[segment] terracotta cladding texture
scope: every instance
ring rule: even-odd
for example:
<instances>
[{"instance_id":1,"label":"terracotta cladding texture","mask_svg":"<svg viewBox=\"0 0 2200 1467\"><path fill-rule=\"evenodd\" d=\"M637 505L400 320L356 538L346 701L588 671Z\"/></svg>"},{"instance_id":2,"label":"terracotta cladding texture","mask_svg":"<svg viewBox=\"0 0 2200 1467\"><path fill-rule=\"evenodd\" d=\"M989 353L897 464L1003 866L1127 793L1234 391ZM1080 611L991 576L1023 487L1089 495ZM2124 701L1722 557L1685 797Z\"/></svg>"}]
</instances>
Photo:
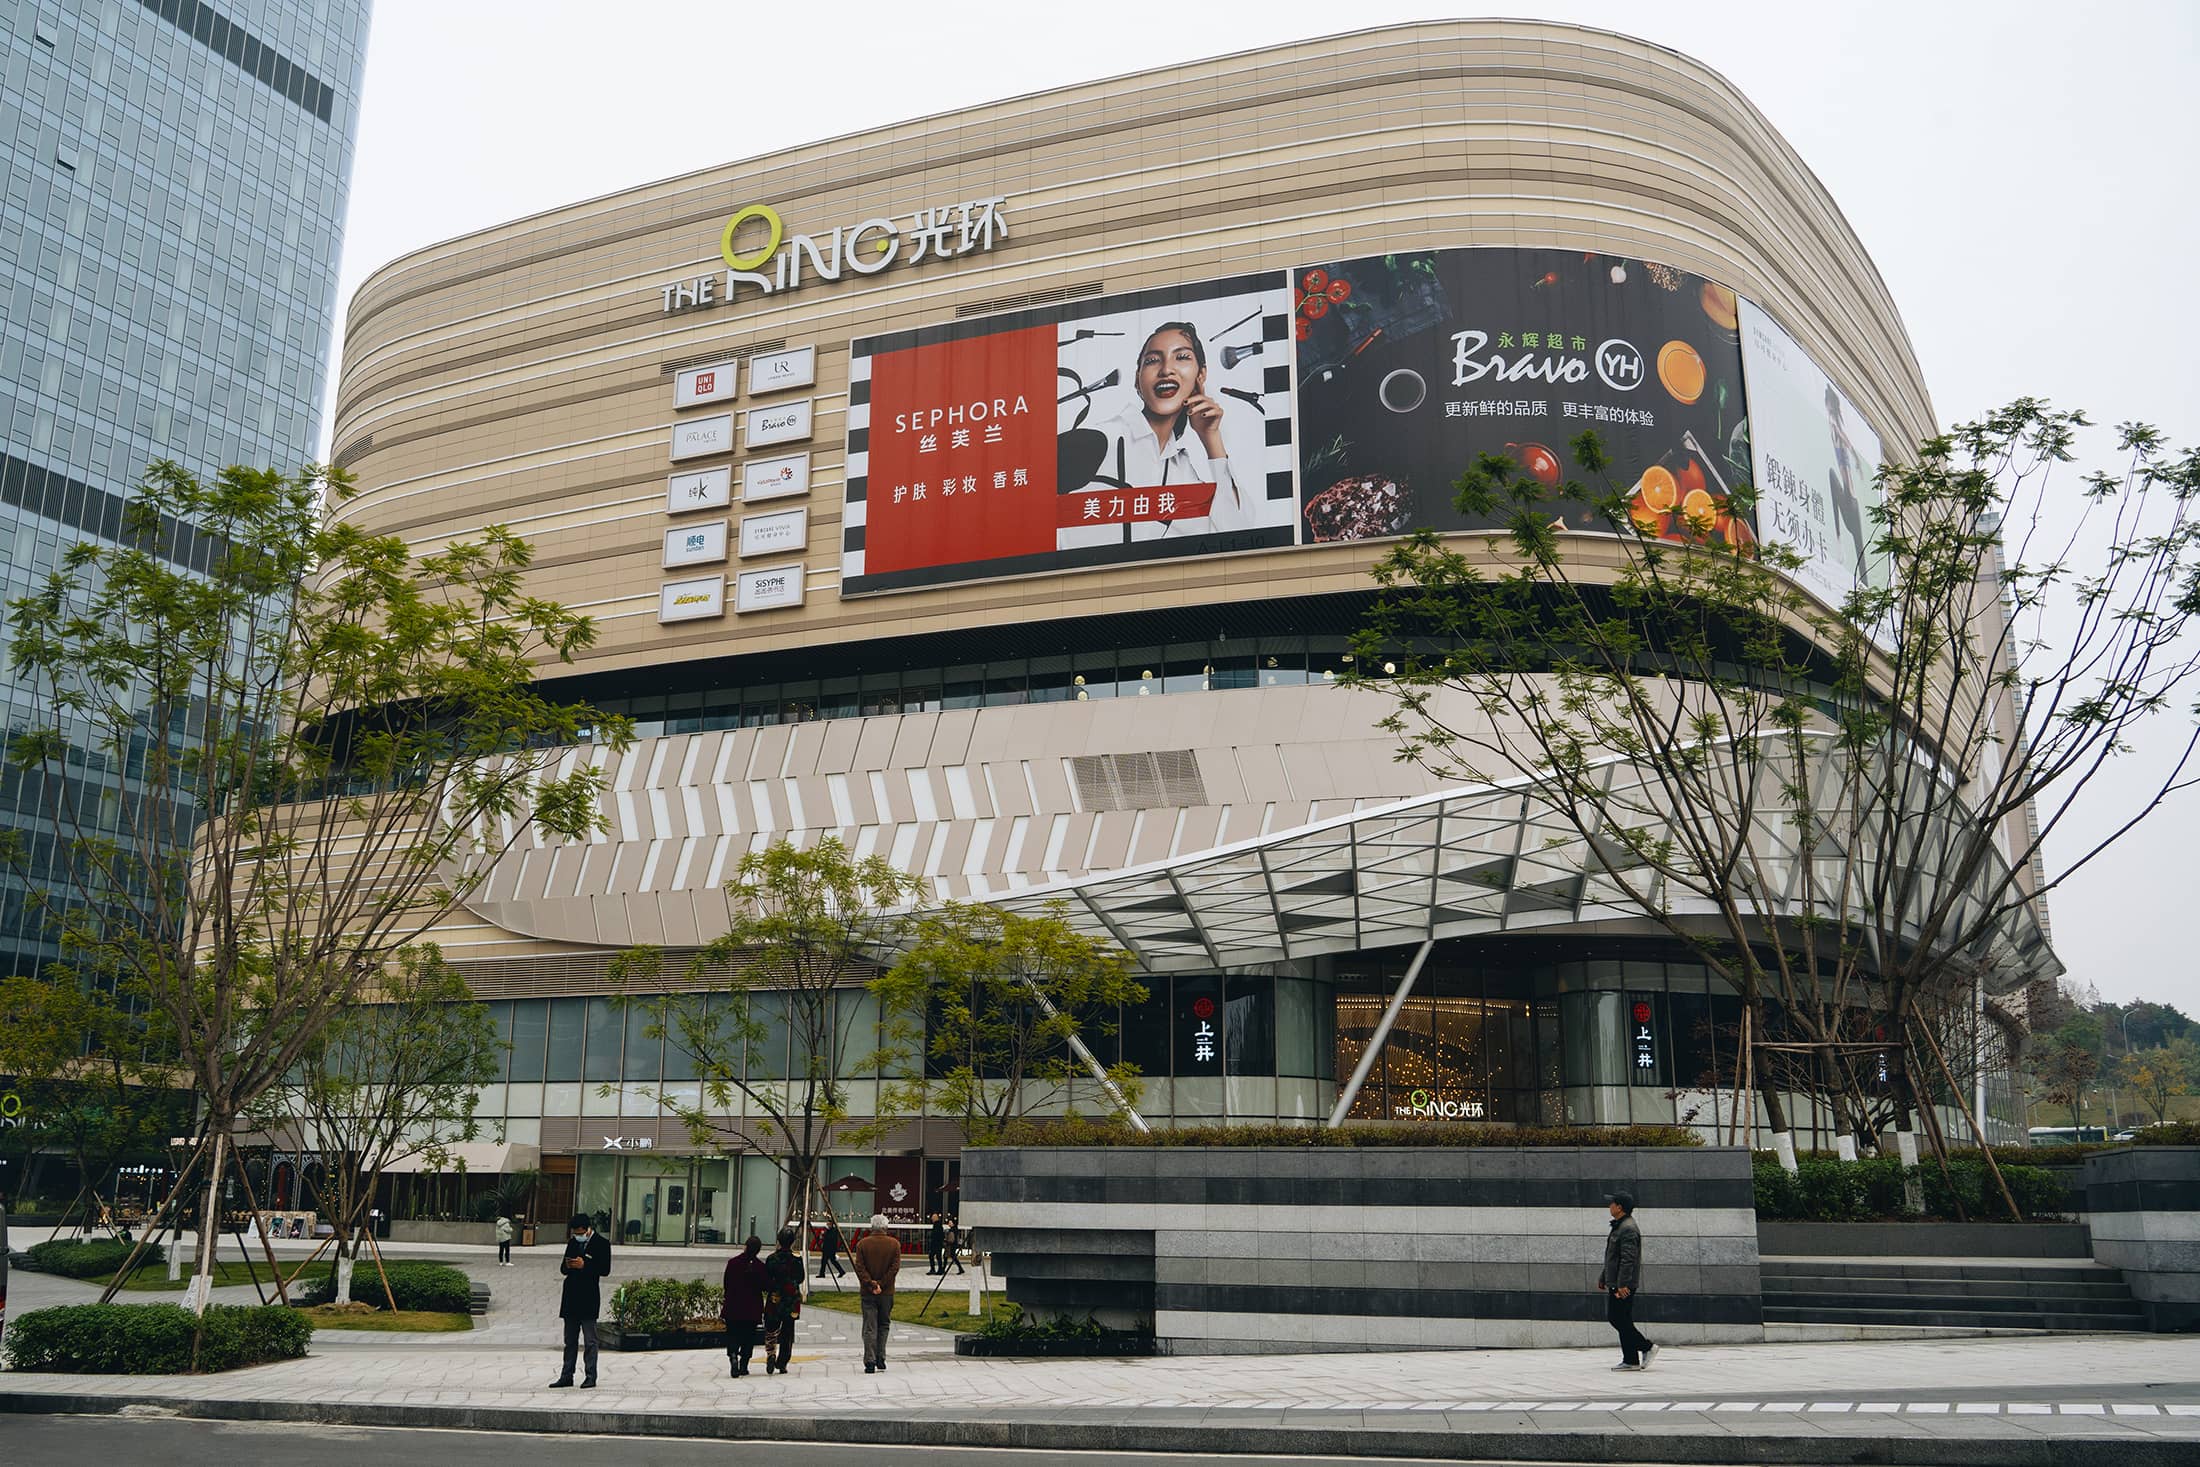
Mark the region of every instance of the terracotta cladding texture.
<instances>
[{"instance_id":1,"label":"terracotta cladding texture","mask_svg":"<svg viewBox=\"0 0 2200 1467\"><path fill-rule=\"evenodd\" d=\"M1305 686L879 717L647 738L622 755L575 751L605 761L607 831L591 844L564 844L525 836L466 905L494 927L470 933L463 919L438 935L454 956L507 958L535 950L518 938L582 948L644 943L688 948L722 933L726 906L720 890L743 854L782 839L802 844L833 835L860 855L878 854L925 878L938 898L981 898L1188 854L1432 791L1438 783L1424 771L1394 762L1376 696ZM530 992L559 991L594 974L553 963L522 964L517 980Z\"/></svg>"},{"instance_id":2,"label":"terracotta cladding texture","mask_svg":"<svg viewBox=\"0 0 2200 1467\"><path fill-rule=\"evenodd\" d=\"M1760 114L1723 79L1677 54L1616 35L1524 22L1454 22L1369 31L1093 83L813 144L569 206L413 253L374 275L352 302L334 441L363 488L344 514L425 545L502 521L535 541L535 590L589 610L601 622L590 670L982 625L1359 589L1379 547L1347 544L1165 562L841 601L836 592L849 341L1063 288L1127 290L1393 249L1481 245L1550 246L1649 256L1726 282L1770 310L1897 446L1930 430L1931 409L1891 298L1831 199ZM674 364L728 356L778 341L818 348L804 607L662 627L656 620ZM993 194L1008 197L1011 237L992 251L675 315L660 309L663 286L716 269L719 227L744 202L771 201L797 232Z\"/></svg>"}]
</instances>

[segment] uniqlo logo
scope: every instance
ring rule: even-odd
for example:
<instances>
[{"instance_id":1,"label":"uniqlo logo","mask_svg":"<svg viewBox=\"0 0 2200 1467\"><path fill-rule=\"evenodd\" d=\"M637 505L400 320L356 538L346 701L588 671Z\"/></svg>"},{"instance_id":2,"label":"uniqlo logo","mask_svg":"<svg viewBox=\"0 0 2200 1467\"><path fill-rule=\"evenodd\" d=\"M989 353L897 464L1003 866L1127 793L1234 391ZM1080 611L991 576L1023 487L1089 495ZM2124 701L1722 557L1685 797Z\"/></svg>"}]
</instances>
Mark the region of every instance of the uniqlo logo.
<instances>
[{"instance_id":1,"label":"uniqlo logo","mask_svg":"<svg viewBox=\"0 0 2200 1467\"><path fill-rule=\"evenodd\" d=\"M715 372L705 372L697 375L694 388L696 395L701 396L713 393L715 389Z\"/></svg>"}]
</instances>

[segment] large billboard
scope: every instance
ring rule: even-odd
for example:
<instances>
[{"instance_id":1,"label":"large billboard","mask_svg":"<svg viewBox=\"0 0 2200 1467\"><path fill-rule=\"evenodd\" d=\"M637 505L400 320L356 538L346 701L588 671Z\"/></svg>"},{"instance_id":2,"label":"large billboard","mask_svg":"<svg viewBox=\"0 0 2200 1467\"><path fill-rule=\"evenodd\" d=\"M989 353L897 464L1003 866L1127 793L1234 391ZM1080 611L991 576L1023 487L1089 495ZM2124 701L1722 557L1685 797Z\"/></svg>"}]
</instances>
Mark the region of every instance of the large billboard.
<instances>
[{"instance_id":1,"label":"large billboard","mask_svg":"<svg viewBox=\"0 0 2200 1467\"><path fill-rule=\"evenodd\" d=\"M1766 540L1786 544L1804 558L1796 575L1814 595L1836 607L1859 585L1886 586L1888 570L1885 557L1872 555L1873 513L1881 498L1876 476L1882 461L1880 440L1856 408L1783 328L1750 301L1741 301L1743 359L1749 393L1760 528Z\"/></svg>"},{"instance_id":2,"label":"large billboard","mask_svg":"<svg viewBox=\"0 0 2200 1467\"><path fill-rule=\"evenodd\" d=\"M1504 454L1546 486L1576 479L1594 496L1610 483L1628 492L1637 521L1660 537L1740 546L1753 529L1727 502L1751 472L1736 298L1726 287L1662 264L1602 254L1493 248L1390 254L1307 265L1295 271L1293 301L1298 360L1303 538L1321 541L1382 537L1424 527L1445 530L1488 528L1491 518L1462 515L1454 506L1454 481L1483 453ZM1612 462L1602 476L1590 476L1576 463L1569 442L1594 428ZM1588 502L1564 509L1568 529L1604 527Z\"/></svg>"},{"instance_id":3,"label":"large billboard","mask_svg":"<svg viewBox=\"0 0 2200 1467\"><path fill-rule=\"evenodd\" d=\"M1365 256L953 323L853 343L841 594L854 595L1147 559L1495 526L1455 508L1455 481L1483 453L1503 454L1545 485L1581 482L1590 498L1617 487L1638 527L1665 540L1745 550L1760 538L1792 545L1806 557L1803 585L1834 604L1863 576L1880 441L1852 404L1774 321L1722 284L1658 262L1603 253L1492 247ZM1552 511L1570 530L1607 529L1591 502L1565 500ZM1570 443L1593 428L1610 462L1594 476L1577 462ZM1755 485L1754 513L1733 503Z\"/></svg>"},{"instance_id":4,"label":"large billboard","mask_svg":"<svg viewBox=\"0 0 2200 1467\"><path fill-rule=\"evenodd\" d=\"M992 317L855 342L851 353L850 426L842 591L846 595L1153 558L1286 546L1296 541L1290 341L1292 309L1285 275L1275 272Z\"/></svg>"}]
</instances>

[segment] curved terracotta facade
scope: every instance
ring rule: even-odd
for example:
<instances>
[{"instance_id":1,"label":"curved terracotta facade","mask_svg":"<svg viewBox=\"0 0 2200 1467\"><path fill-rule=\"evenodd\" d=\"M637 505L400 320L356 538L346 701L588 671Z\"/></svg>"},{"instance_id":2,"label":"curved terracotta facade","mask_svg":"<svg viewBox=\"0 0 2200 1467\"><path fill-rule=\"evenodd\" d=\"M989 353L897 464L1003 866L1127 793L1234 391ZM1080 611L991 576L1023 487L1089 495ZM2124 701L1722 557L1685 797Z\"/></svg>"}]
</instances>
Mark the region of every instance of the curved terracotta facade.
<instances>
[{"instance_id":1,"label":"curved terracotta facade","mask_svg":"<svg viewBox=\"0 0 2200 1467\"><path fill-rule=\"evenodd\" d=\"M535 588L600 619L591 670L1010 622L1360 589L1379 544L1315 544L840 601L839 498L850 340L999 311L1051 296L1124 292L1350 255L1465 246L1555 247L1655 259L1730 285L1784 326L1893 446L1931 430L1931 406L1893 300L1831 197L1760 113L1721 76L1674 52L1618 35L1532 22L1490 21L1397 26L1140 73L828 140L564 207L406 255L371 276L351 306L333 442L363 489L344 514L425 544L503 521L536 544ZM672 399L669 369L780 342L818 348L806 606L764 619L659 625L654 611ZM717 270L720 228L743 203L769 200L796 231L992 195L1010 199L1010 237L991 251L676 315L661 309L665 284Z\"/></svg>"}]
</instances>

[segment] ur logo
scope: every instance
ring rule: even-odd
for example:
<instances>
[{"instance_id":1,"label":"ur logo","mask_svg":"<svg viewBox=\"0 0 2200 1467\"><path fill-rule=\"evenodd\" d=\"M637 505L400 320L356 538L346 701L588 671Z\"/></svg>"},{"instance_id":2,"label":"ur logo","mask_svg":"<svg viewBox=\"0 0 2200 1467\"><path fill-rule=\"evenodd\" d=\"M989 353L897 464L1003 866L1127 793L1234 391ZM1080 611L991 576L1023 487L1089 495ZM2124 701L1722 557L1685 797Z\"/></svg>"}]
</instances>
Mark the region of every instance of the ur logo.
<instances>
[{"instance_id":1,"label":"ur logo","mask_svg":"<svg viewBox=\"0 0 2200 1467\"><path fill-rule=\"evenodd\" d=\"M1617 391L1630 391L1642 384L1645 376L1645 364L1641 353L1629 342L1617 338L1605 341L1597 348L1595 359L1597 370L1605 384Z\"/></svg>"}]
</instances>

